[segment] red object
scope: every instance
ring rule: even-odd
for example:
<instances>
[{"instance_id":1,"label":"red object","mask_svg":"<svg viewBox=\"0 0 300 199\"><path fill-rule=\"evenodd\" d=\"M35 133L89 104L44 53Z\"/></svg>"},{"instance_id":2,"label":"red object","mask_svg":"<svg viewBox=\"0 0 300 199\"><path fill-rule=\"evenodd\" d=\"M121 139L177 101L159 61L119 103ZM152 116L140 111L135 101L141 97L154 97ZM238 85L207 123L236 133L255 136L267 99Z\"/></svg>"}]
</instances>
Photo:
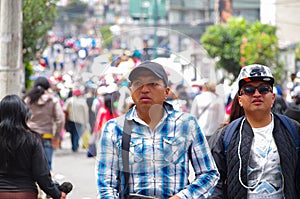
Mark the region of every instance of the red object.
<instances>
[{"instance_id":1,"label":"red object","mask_svg":"<svg viewBox=\"0 0 300 199\"><path fill-rule=\"evenodd\" d=\"M77 89L73 91L73 95L76 96L81 96L82 94L81 90Z\"/></svg>"},{"instance_id":2,"label":"red object","mask_svg":"<svg viewBox=\"0 0 300 199\"><path fill-rule=\"evenodd\" d=\"M108 108L104 107L100 107L100 109L98 111L97 115L96 120L93 131L96 135L97 134L101 133L102 129L107 121L116 117L118 115L114 114L110 114L110 112Z\"/></svg>"},{"instance_id":3,"label":"red object","mask_svg":"<svg viewBox=\"0 0 300 199\"><path fill-rule=\"evenodd\" d=\"M226 107L226 114L229 115L230 115L231 111L232 103L231 101Z\"/></svg>"}]
</instances>

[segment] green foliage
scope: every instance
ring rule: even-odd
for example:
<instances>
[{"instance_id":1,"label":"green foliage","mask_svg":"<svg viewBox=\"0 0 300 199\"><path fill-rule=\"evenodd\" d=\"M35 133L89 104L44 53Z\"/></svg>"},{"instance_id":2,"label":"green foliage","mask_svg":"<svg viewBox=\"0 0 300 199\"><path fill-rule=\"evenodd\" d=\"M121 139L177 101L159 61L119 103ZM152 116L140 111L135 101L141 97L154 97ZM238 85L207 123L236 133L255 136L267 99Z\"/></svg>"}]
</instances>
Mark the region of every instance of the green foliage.
<instances>
[{"instance_id":1,"label":"green foliage","mask_svg":"<svg viewBox=\"0 0 300 199\"><path fill-rule=\"evenodd\" d=\"M102 48L111 48L113 39L113 36L110 30L110 25L106 25L100 28L100 32L102 37Z\"/></svg>"},{"instance_id":2,"label":"green foliage","mask_svg":"<svg viewBox=\"0 0 300 199\"><path fill-rule=\"evenodd\" d=\"M50 30L54 23L54 20L56 16L56 2L59 0L41 0L37 1L27 0L23 0L23 58L24 62L28 62L34 60L35 56L37 52L43 50L47 46L47 42L46 35L48 30Z\"/></svg>"},{"instance_id":3,"label":"green foliage","mask_svg":"<svg viewBox=\"0 0 300 199\"><path fill-rule=\"evenodd\" d=\"M240 57L238 56L241 43L241 39L236 38L241 38L243 34L247 29L248 23L245 19L241 18L236 18L235 20L231 20L226 24L222 24L218 25L210 26L203 35L201 39L204 48L208 53L210 57L214 58L218 58L217 67L223 68L235 76L237 76L240 68L239 63Z\"/></svg>"},{"instance_id":4,"label":"green foliage","mask_svg":"<svg viewBox=\"0 0 300 199\"><path fill-rule=\"evenodd\" d=\"M246 20L240 17L236 18L232 18L225 24L215 25L208 28L201 38L202 43L209 56L213 58L217 58L217 67L222 68L237 77L241 67L247 65L255 63L271 66L279 69L274 69L275 72L282 70L282 66L279 62L279 56L278 39L275 34L276 27L255 22L251 24ZM276 79L276 74L274 74Z\"/></svg>"},{"instance_id":5,"label":"green foliage","mask_svg":"<svg viewBox=\"0 0 300 199\"><path fill-rule=\"evenodd\" d=\"M278 39L276 35L276 28L277 27L259 23L261 22L256 22L251 25L247 31L243 36L242 40L242 44L240 48L240 54L241 58L239 64L243 66L255 63L261 64L272 67L273 74L277 83L282 84L284 72L283 65L279 63L279 56Z\"/></svg>"},{"instance_id":6,"label":"green foliage","mask_svg":"<svg viewBox=\"0 0 300 199\"><path fill-rule=\"evenodd\" d=\"M254 22L249 28L245 34L243 35L241 49L240 53L241 57L240 64L242 66L248 65L254 63L263 64L268 66L272 66L278 55L279 51L278 46L277 48L278 39L276 36L276 28L273 26L266 25L259 22Z\"/></svg>"},{"instance_id":7,"label":"green foliage","mask_svg":"<svg viewBox=\"0 0 300 199\"><path fill-rule=\"evenodd\" d=\"M25 68L25 74L26 80L25 78L26 89L30 84L30 80L27 78L33 73L33 69L30 66L30 61L34 60L37 52L42 52L47 45L47 40L46 36L48 31L53 26L56 15L56 2L59 0L40 0L36 1L30 0L23 0L22 4L23 8L23 22L22 26L23 30L23 61Z\"/></svg>"},{"instance_id":8,"label":"green foliage","mask_svg":"<svg viewBox=\"0 0 300 199\"><path fill-rule=\"evenodd\" d=\"M300 44L298 44L295 50L296 56L296 61L300 61Z\"/></svg>"},{"instance_id":9,"label":"green foliage","mask_svg":"<svg viewBox=\"0 0 300 199\"><path fill-rule=\"evenodd\" d=\"M33 73L33 67L31 63L30 62L26 62L24 63L25 69L25 80L26 78L25 84L25 88L27 88L27 89L32 87L33 83L34 82L29 79L32 74L33 76L34 71Z\"/></svg>"}]
</instances>

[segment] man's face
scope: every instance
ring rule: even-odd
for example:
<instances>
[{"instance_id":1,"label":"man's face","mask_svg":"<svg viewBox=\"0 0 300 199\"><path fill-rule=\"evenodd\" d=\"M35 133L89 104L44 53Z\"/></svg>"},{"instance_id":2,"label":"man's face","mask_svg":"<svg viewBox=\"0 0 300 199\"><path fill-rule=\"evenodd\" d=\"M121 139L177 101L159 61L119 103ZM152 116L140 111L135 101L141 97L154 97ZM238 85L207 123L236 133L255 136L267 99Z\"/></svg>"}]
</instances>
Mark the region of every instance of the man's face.
<instances>
[{"instance_id":1,"label":"man's face","mask_svg":"<svg viewBox=\"0 0 300 199\"><path fill-rule=\"evenodd\" d=\"M169 93L169 88L165 86L163 80L159 78L150 71L148 70L142 70L137 72L136 78L131 82L131 95L134 102L137 106L137 108L151 108L151 106L156 104L160 105L164 104L163 103L166 99Z\"/></svg>"},{"instance_id":2,"label":"man's face","mask_svg":"<svg viewBox=\"0 0 300 199\"><path fill-rule=\"evenodd\" d=\"M243 108L245 112L245 113L258 112L266 112L264 111L270 112L275 99L275 95L272 91L272 87L268 84L262 81L257 81L259 82L254 82L248 83L242 87L240 91L240 95L238 98L240 104Z\"/></svg>"}]
</instances>

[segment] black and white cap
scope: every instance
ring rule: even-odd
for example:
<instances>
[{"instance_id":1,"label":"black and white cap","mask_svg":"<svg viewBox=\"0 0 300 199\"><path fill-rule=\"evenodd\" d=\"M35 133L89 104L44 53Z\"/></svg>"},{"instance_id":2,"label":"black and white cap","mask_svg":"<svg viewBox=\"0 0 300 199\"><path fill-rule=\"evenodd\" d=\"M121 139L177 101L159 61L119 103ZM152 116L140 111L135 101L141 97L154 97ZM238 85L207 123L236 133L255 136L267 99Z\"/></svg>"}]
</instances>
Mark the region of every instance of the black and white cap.
<instances>
[{"instance_id":1,"label":"black and white cap","mask_svg":"<svg viewBox=\"0 0 300 199\"><path fill-rule=\"evenodd\" d=\"M249 65L242 68L238 77L239 90L245 84L251 82L259 81L263 81L269 84L273 87L274 82L274 78L269 67L263 65L257 64L251 64L253 65Z\"/></svg>"}]
</instances>

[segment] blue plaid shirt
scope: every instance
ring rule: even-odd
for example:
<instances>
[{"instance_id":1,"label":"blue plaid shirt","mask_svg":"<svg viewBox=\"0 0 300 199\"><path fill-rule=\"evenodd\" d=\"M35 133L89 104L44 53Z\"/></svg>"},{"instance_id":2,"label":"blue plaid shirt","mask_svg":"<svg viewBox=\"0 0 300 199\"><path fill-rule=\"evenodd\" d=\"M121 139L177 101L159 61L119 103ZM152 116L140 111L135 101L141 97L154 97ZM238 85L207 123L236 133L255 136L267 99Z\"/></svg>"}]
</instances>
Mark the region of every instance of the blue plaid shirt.
<instances>
[{"instance_id":1,"label":"blue plaid shirt","mask_svg":"<svg viewBox=\"0 0 300 199\"><path fill-rule=\"evenodd\" d=\"M212 192L219 178L219 174L207 143L203 134L194 117L186 113L175 111L171 105L164 103L165 113L162 119L153 131L147 124L138 117L135 107L125 115L118 117L107 122L101 136L98 156L97 179L99 196L101 199L114 198L118 198L118 189L123 186L118 181L119 174L122 169L121 144L125 116L129 120L133 120L134 124L131 136L129 155L129 161L130 177L129 179L130 193L136 193L144 195L153 196L163 199L176 195L183 199L202 198L207 198ZM195 173L195 180L190 183L188 179L189 173L189 160L191 160Z\"/></svg>"}]
</instances>

